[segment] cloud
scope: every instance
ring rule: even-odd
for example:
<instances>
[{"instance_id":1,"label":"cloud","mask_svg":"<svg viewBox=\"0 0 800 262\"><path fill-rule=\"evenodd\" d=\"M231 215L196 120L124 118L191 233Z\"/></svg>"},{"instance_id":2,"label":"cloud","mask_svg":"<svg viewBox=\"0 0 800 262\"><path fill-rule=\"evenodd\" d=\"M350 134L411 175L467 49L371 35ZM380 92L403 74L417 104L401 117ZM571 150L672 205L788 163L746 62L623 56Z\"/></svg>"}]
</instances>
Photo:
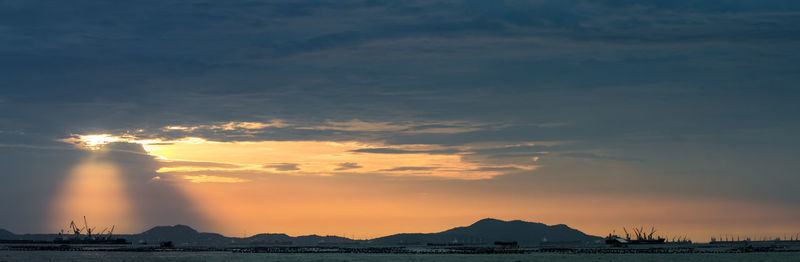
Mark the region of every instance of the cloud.
<instances>
[{"instance_id":1,"label":"cloud","mask_svg":"<svg viewBox=\"0 0 800 262\"><path fill-rule=\"evenodd\" d=\"M448 147L436 145L404 145L388 148L383 144L373 144L356 141L234 141L227 142L212 141L197 137L188 137L177 140L142 139L135 136L117 136L109 135L112 139L128 141L123 143L140 145L145 151L124 151L128 153L139 154L157 159L160 165L156 173L171 173L202 172L208 172L218 170L230 170L238 172L253 171L264 174L273 174L267 170L283 172L289 171L297 175L331 176L330 170L339 171L348 170L352 173L379 175L398 166L427 165L441 167L433 172L418 175L451 179L490 179L503 173L489 170L481 171L477 167L490 165L495 166L505 166L526 165L530 158L522 159L519 163L515 163L518 159L507 158L502 163L475 156L471 147ZM94 148L82 148L88 150L123 150L105 145ZM280 162L265 164L261 163L263 159L273 159ZM367 153L359 149L382 149ZM490 146L482 145L477 148L492 148L503 144ZM77 145L82 145L83 141L72 141ZM340 162L344 159L352 162Z\"/></svg>"},{"instance_id":2,"label":"cloud","mask_svg":"<svg viewBox=\"0 0 800 262\"><path fill-rule=\"evenodd\" d=\"M510 172L516 171L520 170L524 170L523 169L516 167L510 166L508 167L483 167L473 170L476 171L491 171Z\"/></svg>"},{"instance_id":3,"label":"cloud","mask_svg":"<svg viewBox=\"0 0 800 262\"><path fill-rule=\"evenodd\" d=\"M295 171L300 170L299 165L300 164L294 163L277 163L273 164L267 164L262 167L266 168L270 168L273 169L277 171Z\"/></svg>"},{"instance_id":4,"label":"cloud","mask_svg":"<svg viewBox=\"0 0 800 262\"><path fill-rule=\"evenodd\" d=\"M343 163L339 163L337 168L333 170L340 171L355 169L362 168L358 163L352 162L347 162Z\"/></svg>"},{"instance_id":5,"label":"cloud","mask_svg":"<svg viewBox=\"0 0 800 262\"><path fill-rule=\"evenodd\" d=\"M562 146L548 146L532 144L523 144L521 145L514 145L495 147L484 148L480 149L474 150L476 153L483 154L545 154L549 152L557 150L561 150Z\"/></svg>"},{"instance_id":6,"label":"cloud","mask_svg":"<svg viewBox=\"0 0 800 262\"><path fill-rule=\"evenodd\" d=\"M463 133L475 131L480 130L486 128L486 125L482 124L471 123L457 122L449 121L451 122L445 122L433 124L419 124L411 127L403 133L410 134L450 134Z\"/></svg>"},{"instance_id":7,"label":"cloud","mask_svg":"<svg viewBox=\"0 0 800 262\"><path fill-rule=\"evenodd\" d=\"M440 168L438 167L426 167L408 166L405 166L401 167L396 167L388 169L383 169L379 171L383 171L394 172L399 171L421 171L434 170Z\"/></svg>"},{"instance_id":8,"label":"cloud","mask_svg":"<svg viewBox=\"0 0 800 262\"><path fill-rule=\"evenodd\" d=\"M61 141L74 144L78 146L94 150L96 150L100 148L106 144L123 141L123 138L122 138L108 134L98 134L94 135L82 135L74 136L67 138L61 140Z\"/></svg>"},{"instance_id":9,"label":"cloud","mask_svg":"<svg viewBox=\"0 0 800 262\"><path fill-rule=\"evenodd\" d=\"M388 154L453 154L462 152L456 149L438 150L410 150L394 148L363 148L361 149L352 150L351 152L360 153Z\"/></svg>"},{"instance_id":10,"label":"cloud","mask_svg":"<svg viewBox=\"0 0 800 262\"><path fill-rule=\"evenodd\" d=\"M357 119L343 122L326 121L326 125L302 127L296 129L319 130L333 130L359 132L400 132L410 134L449 134L469 132L479 130L485 125L479 124L454 121L432 122L407 122L403 123L385 122L370 122Z\"/></svg>"},{"instance_id":11,"label":"cloud","mask_svg":"<svg viewBox=\"0 0 800 262\"><path fill-rule=\"evenodd\" d=\"M232 177L213 176L209 175L184 175L183 178L193 183L239 183L248 182L248 180Z\"/></svg>"},{"instance_id":12,"label":"cloud","mask_svg":"<svg viewBox=\"0 0 800 262\"><path fill-rule=\"evenodd\" d=\"M283 121L284 120L273 120L269 122L232 122L201 125L190 126L176 125L170 125L162 128L163 131L178 131L191 132L199 130L212 130L235 131L243 131L258 130L268 128L283 128L291 126Z\"/></svg>"},{"instance_id":13,"label":"cloud","mask_svg":"<svg viewBox=\"0 0 800 262\"><path fill-rule=\"evenodd\" d=\"M576 158L580 158L598 160L602 160L623 161L638 161L638 158L624 157L601 155L593 153L579 152L573 152L569 153L559 153L560 156Z\"/></svg>"},{"instance_id":14,"label":"cloud","mask_svg":"<svg viewBox=\"0 0 800 262\"><path fill-rule=\"evenodd\" d=\"M555 128L565 126L569 124L561 122L560 122L557 122L553 123L546 123L538 124L537 127L546 128Z\"/></svg>"},{"instance_id":15,"label":"cloud","mask_svg":"<svg viewBox=\"0 0 800 262\"><path fill-rule=\"evenodd\" d=\"M241 167L240 165L225 163L194 161L169 160L167 161L161 161L160 164L163 167L169 168L182 167L187 167L208 168L215 168L232 169Z\"/></svg>"},{"instance_id":16,"label":"cloud","mask_svg":"<svg viewBox=\"0 0 800 262\"><path fill-rule=\"evenodd\" d=\"M358 119L353 119L353 120L342 122L327 121L326 125L320 126L302 127L298 127L298 129L325 130L357 131L377 132L386 131L400 131L410 128L406 125L397 124L389 122L365 122Z\"/></svg>"}]
</instances>

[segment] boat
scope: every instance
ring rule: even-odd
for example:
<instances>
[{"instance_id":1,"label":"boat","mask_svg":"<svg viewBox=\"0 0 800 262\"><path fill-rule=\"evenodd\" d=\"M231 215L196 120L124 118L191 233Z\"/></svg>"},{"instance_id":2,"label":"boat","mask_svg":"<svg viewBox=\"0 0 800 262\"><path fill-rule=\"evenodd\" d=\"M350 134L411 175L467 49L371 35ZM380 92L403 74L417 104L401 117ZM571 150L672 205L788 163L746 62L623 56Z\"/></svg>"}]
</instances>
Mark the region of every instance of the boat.
<instances>
[{"instance_id":1,"label":"boat","mask_svg":"<svg viewBox=\"0 0 800 262\"><path fill-rule=\"evenodd\" d=\"M649 233L644 233L644 228L633 228L635 235L634 239L631 238L630 235L624 227L623 229L625 233L624 238L617 235L613 233L609 234L605 239L605 244L616 245L641 244L660 244L665 243L666 239L658 236L654 237L656 231L654 226Z\"/></svg>"}]
</instances>

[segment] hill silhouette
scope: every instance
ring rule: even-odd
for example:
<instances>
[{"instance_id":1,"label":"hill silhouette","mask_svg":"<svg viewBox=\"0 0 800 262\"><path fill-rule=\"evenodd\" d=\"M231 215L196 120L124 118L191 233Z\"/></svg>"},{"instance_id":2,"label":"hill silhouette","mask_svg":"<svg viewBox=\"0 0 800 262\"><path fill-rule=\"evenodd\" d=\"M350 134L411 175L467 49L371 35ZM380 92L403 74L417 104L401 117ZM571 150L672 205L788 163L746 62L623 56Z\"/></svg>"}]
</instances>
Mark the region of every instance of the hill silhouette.
<instances>
[{"instance_id":1,"label":"hill silhouette","mask_svg":"<svg viewBox=\"0 0 800 262\"><path fill-rule=\"evenodd\" d=\"M227 237L220 234L200 232L186 225L157 226L138 234L116 235L133 243L141 243L156 244L166 241L172 241L175 245L190 246L256 245L296 245L305 246L355 244L360 243L382 245L425 245L429 243L442 244L454 243L469 244L492 244L496 241L516 241L521 245L534 245L543 243L562 242L594 242L602 238L588 235L562 224L550 226L541 223L529 222L518 220L508 221L486 218L464 227L457 227L437 233L403 233L367 240L355 240L338 236L325 236L315 235L291 236L280 233L264 233L246 237ZM0 239L13 239L50 240L55 238L57 234L33 234L17 235L5 230L0 229Z\"/></svg>"},{"instance_id":2,"label":"hill silhouette","mask_svg":"<svg viewBox=\"0 0 800 262\"><path fill-rule=\"evenodd\" d=\"M137 242L157 243L165 241L171 241L177 244L212 245L216 245L221 243L230 242L227 237L216 233L201 233L190 227L185 225L175 225L173 226L156 226L142 233L130 236L130 240Z\"/></svg>"},{"instance_id":3,"label":"hill silhouette","mask_svg":"<svg viewBox=\"0 0 800 262\"><path fill-rule=\"evenodd\" d=\"M0 229L0 239L11 239L15 237L17 236L11 232L4 229Z\"/></svg>"},{"instance_id":4,"label":"hill silhouette","mask_svg":"<svg viewBox=\"0 0 800 262\"><path fill-rule=\"evenodd\" d=\"M418 233L412 234L404 233L373 239L372 242L382 244L417 244L438 243L442 244L449 243L482 244L492 243L496 241L516 241L522 245L533 245L545 242L592 242L602 238L588 235L562 224L550 226L541 223L529 222L519 220L507 221L488 218L476 222L470 226L464 227L458 227L438 233Z\"/></svg>"},{"instance_id":5,"label":"hill silhouette","mask_svg":"<svg viewBox=\"0 0 800 262\"><path fill-rule=\"evenodd\" d=\"M172 226L156 226L142 233L138 234L123 236L135 243L145 242L154 244L166 241L171 241L177 245L184 245L215 246L231 244L260 245L308 245L331 244L344 244L357 243L357 241L342 237L334 236L325 236L311 235L291 237L285 234L275 233L263 233L244 238L232 237L228 237L215 233L207 233L199 232L188 226L184 225L176 225Z\"/></svg>"}]
</instances>

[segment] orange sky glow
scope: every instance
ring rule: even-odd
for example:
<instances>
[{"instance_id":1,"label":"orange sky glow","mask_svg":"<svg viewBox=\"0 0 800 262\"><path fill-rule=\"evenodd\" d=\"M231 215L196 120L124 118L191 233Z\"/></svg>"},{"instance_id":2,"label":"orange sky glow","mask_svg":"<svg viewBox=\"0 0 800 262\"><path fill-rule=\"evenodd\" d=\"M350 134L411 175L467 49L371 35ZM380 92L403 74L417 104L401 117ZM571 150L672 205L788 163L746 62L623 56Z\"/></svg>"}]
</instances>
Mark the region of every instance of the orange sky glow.
<instances>
[{"instance_id":1,"label":"orange sky glow","mask_svg":"<svg viewBox=\"0 0 800 262\"><path fill-rule=\"evenodd\" d=\"M656 226L665 237L688 236L702 241L727 231L758 236L786 232L799 225L792 218L800 215L793 211L752 202L655 196L634 196L622 194L582 194L560 193L558 188L530 190L493 185L503 173L492 168L510 168L535 174L538 167L535 158L524 164L503 164L465 160L461 154L367 154L354 151L359 149L386 147L380 144L357 142L303 141L216 142L198 138L189 138L172 141L147 140L102 134L72 137L66 141L101 155L106 143L125 142L140 144L162 166L151 179L151 183L172 183L210 223L200 230L239 236L268 232L296 235L312 234L335 235L364 239L405 232L435 232L469 224L483 218L516 219L553 224L565 224L593 235L603 235L626 226ZM142 225L130 218L131 208L114 163L90 158L76 165L54 206L58 214L54 226L84 214L100 225L116 223L120 232L137 232L154 225ZM447 148L429 145L406 145L397 149L410 150L442 150ZM752 221L772 221L769 228L750 226ZM501 147L514 145L475 145L474 147ZM485 190L473 190L486 183Z\"/></svg>"}]
</instances>

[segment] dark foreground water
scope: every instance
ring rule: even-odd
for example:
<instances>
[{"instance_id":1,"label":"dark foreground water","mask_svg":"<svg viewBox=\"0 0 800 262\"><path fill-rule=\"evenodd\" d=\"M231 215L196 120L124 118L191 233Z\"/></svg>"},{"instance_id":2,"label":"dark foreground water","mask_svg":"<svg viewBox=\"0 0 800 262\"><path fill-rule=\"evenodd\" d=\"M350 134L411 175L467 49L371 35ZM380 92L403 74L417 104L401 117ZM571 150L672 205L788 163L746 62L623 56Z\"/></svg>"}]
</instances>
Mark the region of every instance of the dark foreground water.
<instances>
[{"instance_id":1,"label":"dark foreground water","mask_svg":"<svg viewBox=\"0 0 800 262\"><path fill-rule=\"evenodd\" d=\"M629 261L633 262L652 261L763 261L800 261L800 253L761 253L721 254L576 254L520 254L498 255L467 255L449 254L445 255L431 254L325 254L321 253L307 254L236 253L220 252L93 252L33 251L0 251L0 262L11 261L124 261L128 262L141 261L145 262L164 261L207 261L211 262L224 261L279 261L283 262L302 261L336 261L341 262L350 261L354 262L363 261L437 261L450 262L495 261Z\"/></svg>"}]
</instances>

